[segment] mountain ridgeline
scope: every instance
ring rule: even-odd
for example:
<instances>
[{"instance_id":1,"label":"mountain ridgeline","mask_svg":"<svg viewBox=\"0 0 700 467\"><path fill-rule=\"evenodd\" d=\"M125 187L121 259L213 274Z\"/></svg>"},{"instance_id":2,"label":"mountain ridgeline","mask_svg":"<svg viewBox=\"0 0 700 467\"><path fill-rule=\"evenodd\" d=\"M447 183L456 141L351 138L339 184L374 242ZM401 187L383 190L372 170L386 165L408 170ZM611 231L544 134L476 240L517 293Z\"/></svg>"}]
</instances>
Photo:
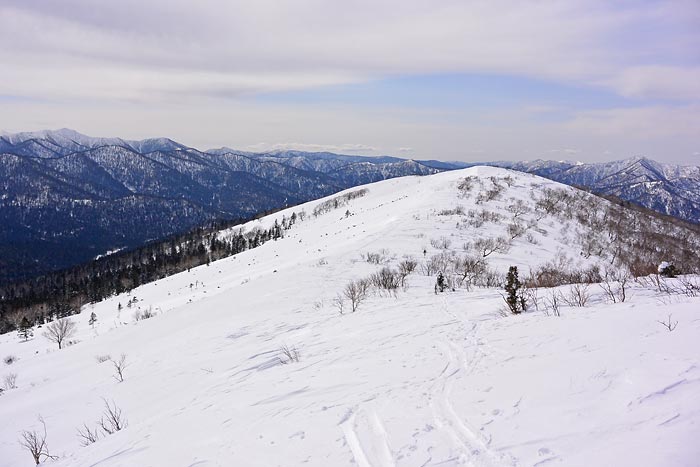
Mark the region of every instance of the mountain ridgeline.
<instances>
[{"instance_id":1,"label":"mountain ridgeline","mask_svg":"<svg viewBox=\"0 0 700 467\"><path fill-rule=\"evenodd\" d=\"M130 249L202 226L212 221L233 221L249 218L257 214L319 198L353 186L399 176L432 174L439 170L411 161L394 158L376 158L288 152L253 154L226 149L203 152L164 138L130 141L114 138L93 138L66 129L62 130L0 136L0 183L3 189L0 204L0 284L28 278L80 264L111 252Z\"/></svg>"},{"instance_id":2,"label":"mountain ridgeline","mask_svg":"<svg viewBox=\"0 0 700 467\"><path fill-rule=\"evenodd\" d=\"M598 164L586 164L548 161L472 163L410 160L393 157L367 157L287 150L264 153L253 153L224 148L201 151L165 138L131 141L118 138L93 138L65 129L0 136L0 226L0 286L78 265L118 251L128 251L215 223L234 223L263 213L326 196L347 188L400 176L425 175L477 165L491 165L531 173L586 189L597 194L622 200L694 223L700 223L700 168L668 165L641 158Z\"/></svg>"}]
</instances>

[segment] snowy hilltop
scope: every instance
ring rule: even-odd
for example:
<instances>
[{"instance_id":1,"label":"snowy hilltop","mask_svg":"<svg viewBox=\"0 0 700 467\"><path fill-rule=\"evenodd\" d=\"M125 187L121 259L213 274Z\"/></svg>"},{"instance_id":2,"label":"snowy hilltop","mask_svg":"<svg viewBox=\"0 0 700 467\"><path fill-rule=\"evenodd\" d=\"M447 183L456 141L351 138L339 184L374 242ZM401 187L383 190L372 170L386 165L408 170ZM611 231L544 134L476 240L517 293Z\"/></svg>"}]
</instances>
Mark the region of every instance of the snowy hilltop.
<instances>
[{"instance_id":1,"label":"snowy hilltop","mask_svg":"<svg viewBox=\"0 0 700 467\"><path fill-rule=\"evenodd\" d=\"M698 277L700 242L696 232L538 176L492 167L477 167L421 177L396 178L354 188L219 232L204 249L246 242L244 251L82 307L82 313L38 327L19 323L20 333L0 334L0 463L4 467L35 465L27 440L38 440L41 465L68 466L529 466L690 466L700 458L700 410L700 281ZM59 322L65 326L60 348L55 335Z\"/></svg>"}]
</instances>

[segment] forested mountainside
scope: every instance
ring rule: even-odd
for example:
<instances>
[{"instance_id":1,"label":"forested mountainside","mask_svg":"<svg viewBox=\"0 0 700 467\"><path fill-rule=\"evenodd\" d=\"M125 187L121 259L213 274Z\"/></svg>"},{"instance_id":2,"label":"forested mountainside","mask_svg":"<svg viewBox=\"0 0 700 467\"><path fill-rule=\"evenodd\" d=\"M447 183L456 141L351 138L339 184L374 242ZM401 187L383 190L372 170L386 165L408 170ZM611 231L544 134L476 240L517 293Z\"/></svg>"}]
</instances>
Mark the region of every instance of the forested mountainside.
<instances>
[{"instance_id":1,"label":"forested mountainside","mask_svg":"<svg viewBox=\"0 0 700 467\"><path fill-rule=\"evenodd\" d=\"M229 150L203 152L164 138L130 141L114 138L92 138L70 130L60 130L0 136L0 185L3 189L0 204L0 283L31 277L85 262L110 252L135 248L148 242L186 231L214 220L228 221L247 218L259 213L318 198L351 186L403 175L434 173L438 171L412 161L396 159L350 158L315 155L308 160L329 159L329 164L302 164L279 155L257 155Z\"/></svg>"}]
</instances>

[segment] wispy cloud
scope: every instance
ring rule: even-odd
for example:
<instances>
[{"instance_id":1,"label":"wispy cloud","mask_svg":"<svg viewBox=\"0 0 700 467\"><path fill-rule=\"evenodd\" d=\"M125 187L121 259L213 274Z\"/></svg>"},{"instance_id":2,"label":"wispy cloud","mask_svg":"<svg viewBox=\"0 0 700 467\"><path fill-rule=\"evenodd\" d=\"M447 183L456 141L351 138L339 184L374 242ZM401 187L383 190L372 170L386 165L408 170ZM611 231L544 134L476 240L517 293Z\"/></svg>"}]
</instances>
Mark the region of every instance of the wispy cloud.
<instances>
[{"instance_id":1,"label":"wispy cloud","mask_svg":"<svg viewBox=\"0 0 700 467\"><path fill-rule=\"evenodd\" d=\"M77 96L149 100L165 92L197 97L210 92L216 96L279 91L375 79L390 74L464 72L504 73L584 84L595 83L634 97L650 95L672 98L698 98L698 68L688 58L698 59L697 45L700 41L699 10L695 1L651 2L642 7L635 3L576 0L564 2L474 1L447 0L437 3L414 0L392 1L319 2L311 0L268 3L237 0L203 0L194 7L186 0L167 0L107 2L96 8L90 0L41 1L37 0L9 0L0 5L0 35L3 72L0 81L4 92L51 97ZM669 54L676 58L685 51L684 60L671 66L663 64Z\"/></svg>"},{"instance_id":2,"label":"wispy cloud","mask_svg":"<svg viewBox=\"0 0 700 467\"><path fill-rule=\"evenodd\" d=\"M330 152L344 154L361 154L374 155L377 151L376 147L360 144L343 144L339 145L325 144L301 143L290 142L292 143L258 143L246 146L244 149L252 152L267 152L281 150L295 150L313 152Z\"/></svg>"}]
</instances>

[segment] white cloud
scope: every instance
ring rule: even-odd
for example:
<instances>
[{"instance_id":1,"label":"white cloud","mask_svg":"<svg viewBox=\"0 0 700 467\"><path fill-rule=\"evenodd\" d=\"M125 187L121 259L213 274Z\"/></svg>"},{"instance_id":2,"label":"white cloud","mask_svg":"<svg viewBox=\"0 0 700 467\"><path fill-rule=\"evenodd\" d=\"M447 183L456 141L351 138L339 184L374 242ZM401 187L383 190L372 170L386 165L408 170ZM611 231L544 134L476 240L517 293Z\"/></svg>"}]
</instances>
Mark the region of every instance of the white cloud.
<instances>
[{"instance_id":1,"label":"white cloud","mask_svg":"<svg viewBox=\"0 0 700 467\"><path fill-rule=\"evenodd\" d=\"M692 0L644 6L588 0L525 2L510 0L493 0L424 2L416 0L358 0L347 2L308 0L283 1L203 0L194 5L186 0L126 0L102 3L98 9L88 0L41 1L37 0L6 0L0 7L0 61L3 65L2 91L6 94L51 98L79 97L149 101L173 92L184 97L228 96L348 83L407 73L475 72L513 74L587 85L595 82L630 96L697 97L697 69L684 62L671 67L655 65L671 57L699 58L692 46L700 42L697 7Z\"/></svg>"},{"instance_id":2,"label":"white cloud","mask_svg":"<svg viewBox=\"0 0 700 467\"><path fill-rule=\"evenodd\" d=\"M693 100L700 101L700 66L689 66L685 67L657 65L653 66L635 66L623 70L605 83L613 88L623 96L639 98L667 98L683 100Z\"/></svg>"}]
</instances>

